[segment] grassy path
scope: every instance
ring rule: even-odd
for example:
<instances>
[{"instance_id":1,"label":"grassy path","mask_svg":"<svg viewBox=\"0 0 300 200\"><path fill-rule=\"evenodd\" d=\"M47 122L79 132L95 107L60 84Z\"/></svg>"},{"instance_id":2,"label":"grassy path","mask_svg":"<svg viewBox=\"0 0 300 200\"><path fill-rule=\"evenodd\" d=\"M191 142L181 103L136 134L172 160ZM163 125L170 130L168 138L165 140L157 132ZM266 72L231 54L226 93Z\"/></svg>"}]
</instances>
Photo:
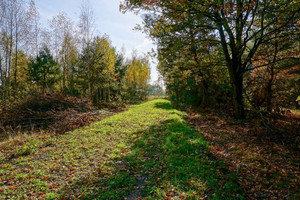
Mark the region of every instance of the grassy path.
<instances>
[{"instance_id":1,"label":"grassy path","mask_svg":"<svg viewBox=\"0 0 300 200\"><path fill-rule=\"evenodd\" d=\"M202 136L190 129L183 119L185 113L173 109L169 101L165 100L156 100L134 106L126 112L114 115L94 124L67 134L45 139L32 139L22 146L11 147L9 151L14 151L16 156L10 159L5 157L6 152L2 148L2 154L0 158L0 199L90 199L137 199L140 195L144 199L243 199L235 175L229 173L223 163L215 159L208 151L209 146Z\"/></svg>"}]
</instances>

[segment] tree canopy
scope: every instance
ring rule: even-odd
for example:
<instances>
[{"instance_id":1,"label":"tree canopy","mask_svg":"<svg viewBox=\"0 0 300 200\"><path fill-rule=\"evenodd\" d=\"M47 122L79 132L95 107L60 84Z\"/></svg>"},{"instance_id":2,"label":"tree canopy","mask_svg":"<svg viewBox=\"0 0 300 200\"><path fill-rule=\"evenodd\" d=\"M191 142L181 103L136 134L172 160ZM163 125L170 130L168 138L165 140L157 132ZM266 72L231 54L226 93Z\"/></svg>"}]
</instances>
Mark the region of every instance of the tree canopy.
<instances>
[{"instance_id":1,"label":"tree canopy","mask_svg":"<svg viewBox=\"0 0 300 200\"><path fill-rule=\"evenodd\" d=\"M271 42L280 38L299 39L299 18L300 9L299 2L292 0L254 0L202 1L192 1L184 0L178 1L150 0L124 0L120 7L125 12L130 10L140 12L144 11L151 14L145 14L143 30L158 43L158 53L160 61L169 65L169 71L176 68L176 62L180 62L180 54L188 52L190 59L195 67L201 78L204 92L207 91L206 70L212 66L226 66L229 75L235 115L244 118L244 100L243 95L245 74L249 71L261 66L254 66L254 60L260 49ZM211 54L220 55L215 59L209 60ZM283 59L293 59L297 56L288 56Z\"/></svg>"}]
</instances>

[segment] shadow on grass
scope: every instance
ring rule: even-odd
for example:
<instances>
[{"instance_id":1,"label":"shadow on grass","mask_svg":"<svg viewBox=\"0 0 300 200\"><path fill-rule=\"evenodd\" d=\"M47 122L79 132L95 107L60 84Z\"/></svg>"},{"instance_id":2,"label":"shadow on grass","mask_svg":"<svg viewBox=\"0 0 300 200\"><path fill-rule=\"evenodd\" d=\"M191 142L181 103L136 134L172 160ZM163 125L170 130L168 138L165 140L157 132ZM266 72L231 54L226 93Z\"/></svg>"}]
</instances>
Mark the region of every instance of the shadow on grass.
<instances>
[{"instance_id":1,"label":"shadow on grass","mask_svg":"<svg viewBox=\"0 0 300 200\"><path fill-rule=\"evenodd\" d=\"M243 199L241 190L237 182L237 178L234 174L230 174L223 163L217 160L213 155L209 153L207 142L198 134L192 130L182 121L177 119L163 121L159 126L153 126L146 130L136 133L138 136L128 149L122 150L119 154L112 157L106 162L107 172L104 166L97 168L92 175L83 178L64 189L65 196L67 199L75 197L82 199L137 199L141 198L154 199L168 199L172 198L187 199ZM157 103L155 107L160 107L165 109L169 109L171 104L165 103ZM128 141L128 145L133 141Z\"/></svg>"},{"instance_id":2,"label":"shadow on grass","mask_svg":"<svg viewBox=\"0 0 300 200\"><path fill-rule=\"evenodd\" d=\"M169 102L159 102L155 103L154 107L156 108L168 110L174 109L172 104Z\"/></svg>"}]
</instances>

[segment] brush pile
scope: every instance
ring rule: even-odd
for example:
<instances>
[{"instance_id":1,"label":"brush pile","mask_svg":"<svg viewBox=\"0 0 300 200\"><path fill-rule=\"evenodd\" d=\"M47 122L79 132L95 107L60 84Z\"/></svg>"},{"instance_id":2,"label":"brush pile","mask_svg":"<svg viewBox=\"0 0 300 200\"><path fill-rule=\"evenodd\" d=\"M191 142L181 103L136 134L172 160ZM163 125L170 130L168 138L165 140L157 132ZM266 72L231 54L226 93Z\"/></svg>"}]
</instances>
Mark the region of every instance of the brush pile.
<instances>
[{"instance_id":1,"label":"brush pile","mask_svg":"<svg viewBox=\"0 0 300 200\"><path fill-rule=\"evenodd\" d=\"M1 131L6 131L15 132L19 130L35 130L48 129L56 132L57 133L62 133L73 130L79 127L89 124L96 116L94 112L90 102L86 99L82 98L70 97L55 93L53 94L37 94L29 97L20 101L8 104L0 108L0 125Z\"/></svg>"}]
</instances>

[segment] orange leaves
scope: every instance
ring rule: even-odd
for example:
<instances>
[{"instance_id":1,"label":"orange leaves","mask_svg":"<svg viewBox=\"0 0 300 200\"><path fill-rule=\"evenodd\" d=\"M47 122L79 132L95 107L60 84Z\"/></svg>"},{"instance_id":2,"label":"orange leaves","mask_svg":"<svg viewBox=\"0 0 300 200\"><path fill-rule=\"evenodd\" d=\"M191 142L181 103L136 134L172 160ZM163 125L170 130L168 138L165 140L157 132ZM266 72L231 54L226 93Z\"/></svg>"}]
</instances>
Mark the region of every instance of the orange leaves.
<instances>
[{"instance_id":1,"label":"orange leaves","mask_svg":"<svg viewBox=\"0 0 300 200\"><path fill-rule=\"evenodd\" d=\"M121 150L123 154L126 154L127 153L127 149L126 148L122 148ZM143 152L142 153L143 155Z\"/></svg>"},{"instance_id":2,"label":"orange leaves","mask_svg":"<svg viewBox=\"0 0 300 200\"><path fill-rule=\"evenodd\" d=\"M176 196L175 195L174 191L169 191L167 194L167 196L172 197Z\"/></svg>"},{"instance_id":3,"label":"orange leaves","mask_svg":"<svg viewBox=\"0 0 300 200\"><path fill-rule=\"evenodd\" d=\"M7 168L11 165L8 164L5 164L5 165L0 166L3 168Z\"/></svg>"},{"instance_id":4,"label":"orange leaves","mask_svg":"<svg viewBox=\"0 0 300 200\"><path fill-rule=\"evenodd\" d=\"M112 175L112 173L110 172L105 173L108 175Z\"/></svg>"},{"instance_id":5,"label":"orange leaves","mask_svg":"<svg viewBox=\"0 0 300 200\"><path fill-rule=\"evenodd\" d=\"M52 183L54 184L50 185L50 188L55 188L53 189L58 188L58 185L56 183Z\"/></svg>"}]
</instances>

